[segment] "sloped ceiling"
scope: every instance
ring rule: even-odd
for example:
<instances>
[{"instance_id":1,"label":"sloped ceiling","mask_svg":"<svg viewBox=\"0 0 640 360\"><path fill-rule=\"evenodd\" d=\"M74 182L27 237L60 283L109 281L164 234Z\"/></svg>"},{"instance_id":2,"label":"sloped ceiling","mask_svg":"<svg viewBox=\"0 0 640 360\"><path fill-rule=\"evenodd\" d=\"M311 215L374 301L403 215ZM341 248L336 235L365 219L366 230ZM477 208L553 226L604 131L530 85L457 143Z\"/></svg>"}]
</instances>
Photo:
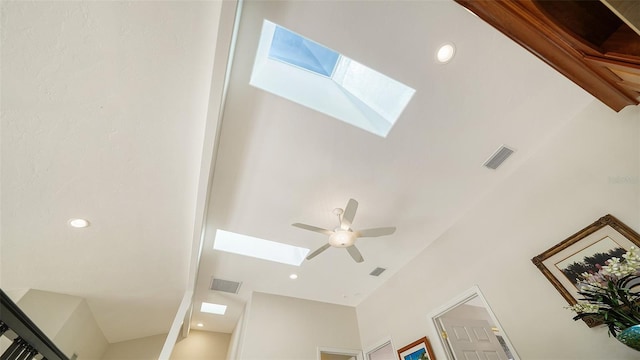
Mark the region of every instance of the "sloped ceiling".
<instances>
[{"instance_id":1,"label":"sloped ceiling","mask_svg":"<svg viewBox=\"0 0 640 360\"><path fill-rule=\"evenodd\" d=\"M85 297L107 339L112 342L167 332L186 287L196 203L196 195L220 4L213 2L2 2L2 252L1 285L3 289L32 288ZM70 228L66 222L73 217L87 218L92 226L82 230Z\"/></svg>"},{"instance_id":2,"label":"sloped ceiling","mask_svg":"<svg viewBox=\"0 0 640 360\"><path fill-rule=\"evenodd\" d=\"M252 290L354 306L427 246L491 188L496 186L592 98L553 70L452 1L395 2L247 1L243 6L211 188L203 251L196 292L192 325L202 322L205 330L231 332ZM197 193L220 2L2 2L2 289L34 288L85 297L109 342L166 333L186 287L197 200ZM263 18L268 19L315 40L416 89L416 94L386 140L249 86L248 82ZM302 222L330 228L336 223L330 210L344 206L350 197L361 202L353 227L398 226L395 235L357 242L366 262L357 265L342 249L331 249L298 268L212 251L216 228L315 249L327 240L321 235L290 227L291 223ZM481 165L502 143L518 151L496 172ZM213 276L243 282L239 295L224 294L207 290ZM457 55L447 66L434 63L436 47L449 40L457 46ZM198 310L202 300L230 305L226 316L202 315ZM72 217L88 217L92 226L79 232L65 224ZM389 269L377 279L367 275L377 265ZM299 273L296 282L287 278L291 272Z\"/></svg>"},{"instance_id":3,"label":"sloped ceiling","mask_svg":"<svg viewBox=\"0 0 640 360\"><path fill-rule=\"evenodd\" d=\"M235 322L252 290L340 304L355 306L419 252L429 250L428 245L489 190L498 184L592 98L539 60L452 1L403 2L290 2L246 2L243 8L221 132L220 145L212 185L204 249L200 270L192 326L202 322L204 329L232 332ZM314 40L416 89L416 94L386 139L379 137L248 85L262 24L264 18ZM357 265L343 249L332 248L298 267L278 264L212 250L216 228L315 250L328 241L326 236L292 227L292 223L301 222L332 230L338 223L331 210L344 207L350 197L360 202L353 229L397 225L398 231L391 236L358 240L357 245L366 261ZM495 172L481 166L503 143L518 151ZM208 290L212 277L242 282L240 293L235 295ZM435 63L436 48L447 41L456 44L457 56L447 65ZM202 314L198 311L201 301L230 305L226 316ZM378 278L367 275L377 266L389 269ZM300 276L294 281L287 277L293 272Z\"/></svg>"}]
</instances>

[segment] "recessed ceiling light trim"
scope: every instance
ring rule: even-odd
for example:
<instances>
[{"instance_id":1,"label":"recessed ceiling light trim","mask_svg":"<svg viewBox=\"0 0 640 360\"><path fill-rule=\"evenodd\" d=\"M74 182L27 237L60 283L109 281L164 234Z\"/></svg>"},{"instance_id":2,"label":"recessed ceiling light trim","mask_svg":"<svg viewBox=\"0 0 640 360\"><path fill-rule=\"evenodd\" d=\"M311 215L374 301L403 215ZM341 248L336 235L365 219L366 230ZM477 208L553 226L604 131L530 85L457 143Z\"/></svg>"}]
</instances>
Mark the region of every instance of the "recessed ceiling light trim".
<instances>
[{"instance_id":1,"label":"recessed ceiling light trim","mask_svg":"<svg viewBox=\"0 0 640 360\"><path fill-rule=\"evenodd\" d=\"M445 64L451 61L455 55L456 49L454 44L449 42L444 44L439 47L436 53L436 59L438 63Z\"/></svg>"},{"instance_id":2,"label":"recessed ceiling light trim","mask_svg":"<svg viewBox=\"0 0 640 360\"><path fill-rule=\"evenodd\" d=\"M90 224L88 220L80 218L73 218L68 221L68 223L71 227L76 228L85 228L89 226Z\"/></svg>"},{"instance_id":3,"label":"recessed ceiling light trim","mask_svg":"<svg viewBox=\"0 0 640 360\"><path fill-rule=\"evenodd\" d=\"M296 266L300 266L311 249L309 249L290 245L226 231L217 229L213 249L256 258Z\"/></svg>"}]
</instances>

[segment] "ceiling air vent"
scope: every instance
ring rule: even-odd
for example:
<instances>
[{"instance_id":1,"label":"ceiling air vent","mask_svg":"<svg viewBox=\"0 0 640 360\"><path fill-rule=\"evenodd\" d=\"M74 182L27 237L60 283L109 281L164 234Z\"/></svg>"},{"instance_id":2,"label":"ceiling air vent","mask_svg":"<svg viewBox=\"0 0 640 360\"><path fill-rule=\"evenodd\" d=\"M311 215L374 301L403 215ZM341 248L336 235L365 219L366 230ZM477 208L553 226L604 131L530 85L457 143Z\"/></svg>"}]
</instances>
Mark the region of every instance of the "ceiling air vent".
<instances>
[{"instance_id":1,"label":"ceiling air vent","mask_svg":"<svg viewBox=\"0 0 640 360\"><path fill-rule=\"evenodd\" d=\"M511 154L515 151L505 146L501 146L484 164L485 167L496 170Z\"/></svg>"},{"instance_id":2,"label":"ceiling air vent","mask_svg":"<svg viewBox=\"0 0 640 360\"><path fill-rule=\"evenodd\" d=\"M232 281L214 278L213 278L210 289L212 290L219 291L236 294L238 293L241 283L239 282Z\"/></svg>"},{"instance_id":3,"label":"ceiling air vent","mask_svg":"<svg viewBox=\"0 0 640 360\"><path fill-rule=\"evenodd\" d=\"M377 267L369 274L377 277L378 276L387 269L384 268L378 267Z\"/></svg>"}]
</instances>

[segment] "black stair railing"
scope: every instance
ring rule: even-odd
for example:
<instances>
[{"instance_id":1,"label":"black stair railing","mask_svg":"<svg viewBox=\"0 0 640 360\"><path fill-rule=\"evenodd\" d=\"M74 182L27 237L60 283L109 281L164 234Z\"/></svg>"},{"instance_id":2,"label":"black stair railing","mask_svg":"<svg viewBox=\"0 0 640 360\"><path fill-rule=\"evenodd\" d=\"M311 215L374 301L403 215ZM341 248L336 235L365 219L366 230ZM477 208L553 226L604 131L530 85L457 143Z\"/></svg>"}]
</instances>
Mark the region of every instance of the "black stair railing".
<instances>
[{"instance_id":1,"label":"black stair railing","mask_svg":"<svg viewBox=\"0 0 640 360\"><path fill-rule=\"evenodd\" d=\"M30 360L40 354L43 360L70 360L27 316L0 288L0 336L15 333L16 337L12 338L13 342L1 356L0 354L0 360Z\"/></svg>"}]
</instances>

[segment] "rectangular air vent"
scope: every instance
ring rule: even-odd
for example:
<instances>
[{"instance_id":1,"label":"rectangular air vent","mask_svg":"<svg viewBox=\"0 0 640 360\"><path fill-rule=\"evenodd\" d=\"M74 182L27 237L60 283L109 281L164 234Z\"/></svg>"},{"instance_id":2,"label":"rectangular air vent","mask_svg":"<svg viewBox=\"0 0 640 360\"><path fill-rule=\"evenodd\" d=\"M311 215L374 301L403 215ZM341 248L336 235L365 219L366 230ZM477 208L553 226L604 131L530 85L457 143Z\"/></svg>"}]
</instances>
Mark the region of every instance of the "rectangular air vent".
<instances>
[{"instance_id":1,"label":"rectangular air vent","mask_svg":"<svg viewBox=\"0 0 640 360\"><path fill-rule=\"evenodd\" d=\"M501 146L484 164L485 167L496 170L511 154L515 151L505 146Z\"/></svg>"},{"instance_id":2,"label":"rectangular air vent","mask_svg":"<svg viewBox=\"0 0 640 360\"><path fill-rule=\"evenodd\" d=\"M237 294L242 283L238 282L232 281L214 278L213 278L210 289L212 290L225 292L230 293Z\"/></svg>"},{"instance_id":3,"label":"rectangular air vent","mask_svg":"<svg viewBox=\"0 0 640 360\"><path fill-rule=\"evenodd\" d=\"M373 276L378 276L387 269L379 267L378 267L377 267L369 274Z\"/></svg>"}]
</instances>

